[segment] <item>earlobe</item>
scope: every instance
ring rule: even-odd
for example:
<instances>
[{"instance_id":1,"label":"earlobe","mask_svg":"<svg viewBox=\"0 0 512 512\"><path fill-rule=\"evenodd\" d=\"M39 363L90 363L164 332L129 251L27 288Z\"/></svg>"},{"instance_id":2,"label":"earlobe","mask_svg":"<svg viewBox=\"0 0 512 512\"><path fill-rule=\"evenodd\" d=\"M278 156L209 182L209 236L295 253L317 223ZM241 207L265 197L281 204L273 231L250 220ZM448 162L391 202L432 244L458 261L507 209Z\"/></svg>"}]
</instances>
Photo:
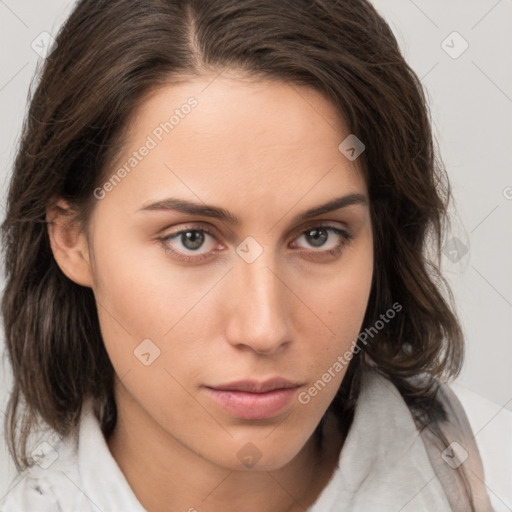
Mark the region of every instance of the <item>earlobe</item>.
<instances>
[{"instance_id":1,"label":"earlobe","mask_svg":"<svg viewBox=\"0 0 512 512\"><path fill-rule=\"evenodd\" d=\"M65 275L74 282L83 286L92 287L92 275L89 256L87 239L84 233L80 229L80 225L76 222L72 222L72 215L75 213L66 201L59 200L46 210L46 217L48 234L52 251L57 264Z\"/></svg>"}]
</instances>

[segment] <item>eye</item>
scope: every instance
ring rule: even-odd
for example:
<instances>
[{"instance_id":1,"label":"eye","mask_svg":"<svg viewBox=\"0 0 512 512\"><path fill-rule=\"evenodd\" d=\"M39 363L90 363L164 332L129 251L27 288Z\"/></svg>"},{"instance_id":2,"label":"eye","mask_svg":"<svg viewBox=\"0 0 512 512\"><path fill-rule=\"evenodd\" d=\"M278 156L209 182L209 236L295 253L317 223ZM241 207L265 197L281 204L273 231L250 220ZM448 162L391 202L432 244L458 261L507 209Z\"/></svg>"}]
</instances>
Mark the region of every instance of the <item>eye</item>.
<instances>
[{"instance_id":1,"label":"eye","mask_svg":"<svg viewBox=\"0 0 512 512\"><path fill-rule=\"evenodd\" d=\"M312 248L322 250L315 250L311 252L320 255L324 254L331 255L337 255L341 250L352 238L352 237L346 230L327 225L322 225L318 226L314 226L302 232L300 236L294 240L294 245L297 246L298 242L300 247L300 241L304 241L306 245L305 249Z\"/></svg>"},{"instance_id":2,"label":"eye","mask_svg":"<svg viewBox=\"0 0 512 512\"><path fill-rule=\"evenodd\" d=\"M193 262L198 262L213 257L214 249L219 245L214 235L207 229L203 227L188 227L159 239L165 251L177 259ZM346 230L328 225L320 225L311 227L300 232L300 236L294 239L292 243L293 248L304 249L301 253L306 259L338 256L345 245L349 243L352 237ZM302 240L306 242L306 248L297 243Z\"/></svg>"},{"instance_id":3,"label":"eye","mask_svg":"<svg viewBox=\"0 0 512 512\"><path fill-rule=\"evenodd\" d=\"M211 232L204 228L186 228L162 238L160 240L166 251L179 259L190 261L198 261L210 256L211 251L216 246L215 238Z\"/></svg>"}]
</instances>

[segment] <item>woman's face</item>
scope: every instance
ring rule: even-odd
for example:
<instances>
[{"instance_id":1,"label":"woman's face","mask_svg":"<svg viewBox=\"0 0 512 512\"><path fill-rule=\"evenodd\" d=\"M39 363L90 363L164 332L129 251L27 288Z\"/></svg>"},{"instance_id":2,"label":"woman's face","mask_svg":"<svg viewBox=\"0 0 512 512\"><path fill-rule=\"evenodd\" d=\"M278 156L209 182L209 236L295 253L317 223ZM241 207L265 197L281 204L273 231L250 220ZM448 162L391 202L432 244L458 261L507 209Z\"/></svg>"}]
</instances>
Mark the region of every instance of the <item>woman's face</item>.
<instances>
[{"instance_id":1,"label":"woman's face","mask_svg":"<svg viewBox=\"0 0 512 512\"><path fill-rule=\"evenodd\" d=\"M96 298L104 342L117 376L116 398L121 414L138 418L139 426L160 443L173 442L215 464L234 469L275 469L289 462L303 448L335 395L345 373L347 357L360 330L370 292L373 266L372 234L366 185L357 160L349 160L337 147L350 134L331 104L318 93L298 86L211 76L164 87L145 99L133 120L123 150L103 186L95 191L96 201L90 230L91 284ZM321 207L338 199L334 208Z\"/></svg>"}]
</instances>

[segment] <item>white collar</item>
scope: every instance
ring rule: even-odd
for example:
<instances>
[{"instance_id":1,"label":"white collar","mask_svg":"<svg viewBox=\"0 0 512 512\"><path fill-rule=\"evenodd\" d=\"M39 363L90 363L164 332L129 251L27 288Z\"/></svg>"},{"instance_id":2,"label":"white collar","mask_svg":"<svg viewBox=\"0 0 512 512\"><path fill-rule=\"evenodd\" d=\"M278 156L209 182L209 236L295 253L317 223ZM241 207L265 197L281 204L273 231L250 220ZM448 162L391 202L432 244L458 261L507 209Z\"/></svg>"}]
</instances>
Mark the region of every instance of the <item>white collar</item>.
<instances>
[{"instance_id":1,"label":"white collar","mask_svg":"<svg viewBox=\"0 0 512 512\"><path fill-rule=\"evenodd\" d=\"M431 511L442 512L451 510L443 489L435 474L427 454L424 443L407 406L396 388L392 383L374 371L363 373L361 390L357 403L353 421L341 452L337 468L328 484L307 512L366 512L374 510L381 512Z\"/></svg>"},{"instance_id":2,"label":"white collar","mask_svg":"<svg viewBox=\"0 0 512 512\"><path fill-rule=\"evenodd\" d=\"M128 483L125 477L111 453L101 430L100 425L92 409L92 401L87 401L84 405L80 422L78 440L78 467L81 478L82 490L93 503L97 506L99 510L106 511L145 512L144 507L140 504Z\"/></svg>"}]
</instances>

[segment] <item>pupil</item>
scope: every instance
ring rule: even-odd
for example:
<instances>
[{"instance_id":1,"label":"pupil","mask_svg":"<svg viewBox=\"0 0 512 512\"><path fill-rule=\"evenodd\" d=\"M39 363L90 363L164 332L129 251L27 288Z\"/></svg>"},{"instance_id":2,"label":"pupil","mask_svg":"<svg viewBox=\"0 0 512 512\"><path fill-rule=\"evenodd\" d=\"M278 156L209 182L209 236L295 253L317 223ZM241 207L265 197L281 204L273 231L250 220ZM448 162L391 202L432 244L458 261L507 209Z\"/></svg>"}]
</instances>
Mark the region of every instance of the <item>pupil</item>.
<instances>
[{"instance_id":1,"label":"pupil","mask_svg":"<svg viewBox=\"0 0 512 512\"><path fill-rule=\"evenodd\" d=\"M306 236L309 238L311 245L318 247L322 246L325 242L327 238L327 234L325 229L311 229L313 230L309 230Z\"/></svg>"},{"instance_id":2,"label":"pupil","mask_svg":"<svg viewBox=\"0 0 512 512\"><path fill-rule=\"evenodd\" d=\"M194 230L195 231L189 231L182 234L182 242L185 247L192 250L197 249L203 244L204 238L204 234L198 231Z\"/></svg>"}]
</instances>

